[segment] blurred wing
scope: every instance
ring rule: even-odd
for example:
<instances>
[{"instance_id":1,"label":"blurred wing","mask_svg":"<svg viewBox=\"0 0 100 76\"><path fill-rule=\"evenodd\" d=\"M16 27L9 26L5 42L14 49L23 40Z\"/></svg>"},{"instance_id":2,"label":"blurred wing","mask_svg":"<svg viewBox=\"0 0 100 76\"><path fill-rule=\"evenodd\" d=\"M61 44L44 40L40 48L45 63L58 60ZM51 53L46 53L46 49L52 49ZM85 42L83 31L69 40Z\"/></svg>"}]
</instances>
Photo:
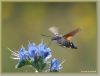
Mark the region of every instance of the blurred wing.
<instances>
[{"instance_id":1,"label":"blurred wing","mask_svg":"<svg viewBox=\"0 0 100 76\"><path fill-rule=\"evenodd\" d=\"M57 27L53 26L48 29L48 30L54 34L55 35L59 35L59 32Z\"/></svg>"},{"instance_id":2,"label":"blurred wing","mask_svg":"<svg viewBox=\"0 0 100 76\"><path fill-rule=\"evenodd\" d=\"M75 34L79 32L80 29L78 28L76 29L71 32L70 32L62 37L64 37L64 39L71 40Z\"/></svg>"}]
</instances>

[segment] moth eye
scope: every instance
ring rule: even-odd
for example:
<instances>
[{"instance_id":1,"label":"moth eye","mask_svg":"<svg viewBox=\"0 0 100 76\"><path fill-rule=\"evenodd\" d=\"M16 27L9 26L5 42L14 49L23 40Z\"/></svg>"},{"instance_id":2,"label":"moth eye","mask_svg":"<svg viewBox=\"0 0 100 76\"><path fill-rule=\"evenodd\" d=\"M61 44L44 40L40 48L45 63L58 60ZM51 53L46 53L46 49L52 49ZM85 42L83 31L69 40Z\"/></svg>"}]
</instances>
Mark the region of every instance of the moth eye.
<instances>
[{"instance_id":1,"label":"moth eye","mask_svg":"<svg viewBox=\"0 0 100 76\"><path fill-rule=\"evenodd\" d=\"M72 47L72 42L71 45Z\"/></svg>"},{"instance_id":2,"label":"moth eye","mask_svg":"<svg viewBox=\"0 0 100 76\"><path fill-rule=\"evenodd\" d=\"M71 48L73 45L73 43L70 43Z\"/></svg>"}]
</instances>

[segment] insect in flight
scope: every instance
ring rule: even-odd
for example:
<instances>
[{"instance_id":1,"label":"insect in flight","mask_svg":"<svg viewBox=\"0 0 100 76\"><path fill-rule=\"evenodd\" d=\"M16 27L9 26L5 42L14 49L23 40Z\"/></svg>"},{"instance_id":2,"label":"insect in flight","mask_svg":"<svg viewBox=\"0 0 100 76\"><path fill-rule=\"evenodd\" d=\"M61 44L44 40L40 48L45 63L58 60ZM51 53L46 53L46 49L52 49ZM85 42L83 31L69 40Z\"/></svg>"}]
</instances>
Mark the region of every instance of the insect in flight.
<instances>
[{"instance_id":1,"label":"insect in flight","mask_svg":"<svg viewBox=\"0 0 100 76\"><path fill-rule=\"evenodd\" d=\"M51 38L51 40L56 42L57 43L61 46L74 49L77 49L77 45L76 47L73 42L71 42L72 39L75 34L79 32L79 28L77 28L70 32L64 35L61 35L59 32L58 28L54 26L50 27L48 30L52 33L53 33L54 36ZM45 36L47 35L42 35ZM46 36L49 37L51 36Z\"/></svg>"}]
</instances>

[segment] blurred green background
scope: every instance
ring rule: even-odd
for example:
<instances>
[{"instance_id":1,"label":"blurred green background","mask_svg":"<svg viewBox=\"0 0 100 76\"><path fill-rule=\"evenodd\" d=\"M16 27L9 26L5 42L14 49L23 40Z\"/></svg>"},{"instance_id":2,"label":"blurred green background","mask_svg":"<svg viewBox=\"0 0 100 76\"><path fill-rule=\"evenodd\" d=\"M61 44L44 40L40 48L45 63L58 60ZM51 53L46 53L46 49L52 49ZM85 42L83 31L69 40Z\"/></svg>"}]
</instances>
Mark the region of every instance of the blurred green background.
<instances>
[{"instance_id":1,"label":"blurred green background","mask_svg":"<svg viewBox=\"0 0 100 76\"><path fill-rule=\"evenodd\" d=\"M32 68L32 67L27 66L23 67L20 69L15 69L15 65L17 64L17 60L13 60L9 57L11 57L11 53L7 48L19 50L22 44L27 48L28 41L31 41L37 43L35 44L39 44L40 43L42 38L40 34L43 34L52 35L48 30L49 27L53 26L57 26L63 35L69 32L78 27L82 28L81 29L79 33L74 37L72 41L78 46L78 49L77 50L65 48L63 48L59 46L55 43L53 42L51 46L50 44L50 47L52 51L53 57L59 58L60 62L61 61L64 59L66 60L64 64L63 63L63 68L61 71L61 72L66 73L79 73L82 71L97 71L97 17L96 2L2 2L2 71L3 73L8 72L31 72L35 71ZM48 44L50 40L50 38L45 38L44 42L45 41Z\"/></svg>"}]
</instances>

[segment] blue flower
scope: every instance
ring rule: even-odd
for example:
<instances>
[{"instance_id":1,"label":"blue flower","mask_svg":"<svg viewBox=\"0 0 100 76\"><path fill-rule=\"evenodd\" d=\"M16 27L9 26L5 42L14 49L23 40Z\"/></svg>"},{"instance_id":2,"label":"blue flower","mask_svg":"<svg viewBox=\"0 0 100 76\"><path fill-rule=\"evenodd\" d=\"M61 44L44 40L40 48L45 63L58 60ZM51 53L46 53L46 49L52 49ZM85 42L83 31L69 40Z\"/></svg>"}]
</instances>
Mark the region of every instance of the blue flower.
<instances>
[{"instance_id":1,"label":"blue flower","mask_svg":"<svg viewBox=\"0 0 100 76\"><path fill-rule=\"evenodd\" d=\"M8 48L12 53L12 56L15 56L11 58L14 59L18 59L18 63L16 64L15 68L20 68L25 65L29 64L29 60L28 62L29 58L28 51L27 52L23 46L22 46L19 51L20 52L15 52L11 50Z\"/></svg>"},{"instance_id":2,"label":"blue flower","mask_svg":"<svg viewBox=\"0 0 100 76\"><path fill-rule=\"evenodd\" d=\"M51 56L51 49L46 46L47 45L43 43L43 41L38 45L39 55L45 59L47 61L50 57L51 59L52 54Z\"/></svg>"},{"instance_id":3,"label":"blue flower","mask_svg":"<svg viewBox=\"0 0 100 76\"><path fill-rule=\"evenodd\" d=\"M36 43L30 43L29 41L28 48L28 52L30 59L34 59L35 56L36 58L38 50L36 45L34 44Z\"/></svg>"},{"instance_id":4,"label":"blue flower","mask_svg":"<svg viewBox=\"0 0 100 76\"><path fill-rule=\"evenodd\" d=\"M59 60L54 58L54 59L51 60L50 69L50 71L55 72L56 72L62 69L61 64L60 65Z\"/></svg>"},{"instance_id":5,"label":"blue flower","mask_svg":"<svg viewBox=\"0 0 100 76\"><path fill-rule=\"evenodd\" d=\"M13 54L12 55L17 57L12 59L17 59L24 60L29 59L27 58L34 59L35 57L39 57L39 56L43 58L45 59L43 60L49 60L47 59L51 58L52 54L51 56L51 49L46 46L47 45L43 43L43 41L38 45L36 47L35 43L30 43L29 41L28 48L26 51L24 47L20 48L19 52L17 53L13 51L8 48Z\"/></svg>"},{"instance_id":6,"label":"blue flower","mask_svg":"<svg viewBox=\"0 0 100 76\"><path fill-rule=\"evenodd\" d=\"M13 59L18 59L18 62L16 66L14 67L17 68L21 68L21 67L26 65L30 65L35 68L36 71L41 72L42 72L47 65L48 65L48 66L49 70L47 71L56 72L57 72L61 70L62 68L61 64L63 63L60 63L58 59L55 58L50 61L52 62L47 61L52 57L51 50L48 46L47 48L47 46L43 41L43 39L39 45L37 45L34 43L29 42L27 50L22 46L18 52L17 51L15 52L11 50L8 48L12 53L13 58L12 56ZM49 67L48 63L49 64L51 65Z\"/></svg>"},{"instance_id":7,"label":"blue flower","mask_svg":"<svg viewBox=\"0 0 100 76\"><path fill-rule=\"evenodd\" d=\"M27 52L23 46L22 46L19 51L15 51L17 52L11 50L8 48L12 53L11 55L14 57L10 57L13 59L18 60L27 60L28 58L28 50Z\"/></svg>"},{"instance_id":8,"label":"blue flower","mask_svg":"<svg viewBox=\"0 0 100 76\"><path fill-rule=\"evenodd\" d=\"M23 46L19 51L19 60L27 60L28 58L28 54L27 56L28 53Z\"/></svg>"}]
</instances>

